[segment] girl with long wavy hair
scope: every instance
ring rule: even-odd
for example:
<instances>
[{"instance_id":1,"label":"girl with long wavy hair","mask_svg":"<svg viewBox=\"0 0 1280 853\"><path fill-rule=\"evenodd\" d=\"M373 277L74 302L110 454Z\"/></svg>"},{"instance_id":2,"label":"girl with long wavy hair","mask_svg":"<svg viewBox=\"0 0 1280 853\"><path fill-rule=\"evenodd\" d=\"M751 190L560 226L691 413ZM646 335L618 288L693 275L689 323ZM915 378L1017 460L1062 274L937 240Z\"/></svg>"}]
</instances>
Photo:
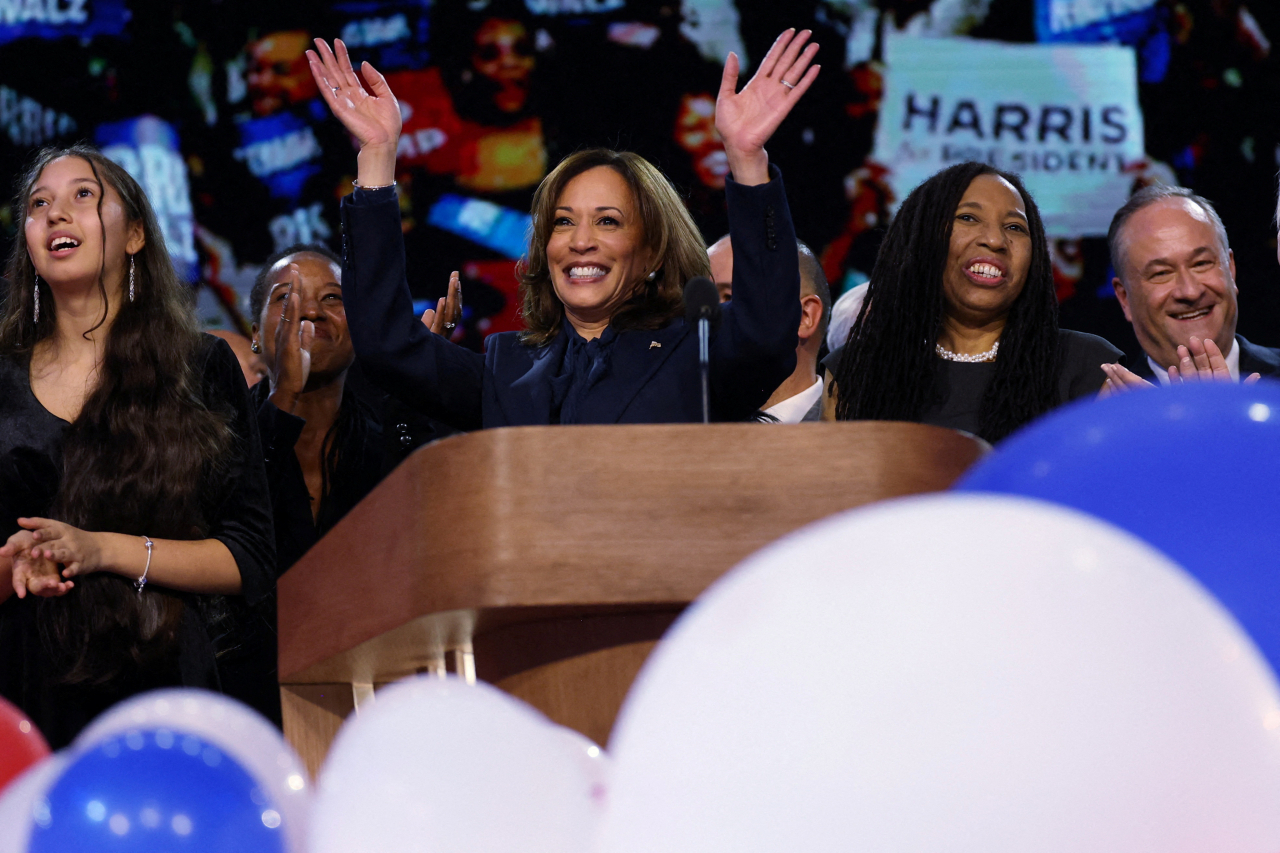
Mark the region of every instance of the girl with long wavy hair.
<instances>
[{"instance_id":1,"label":"girl with long wavy hair","mask_svg":"<svg viewBox=\"0 0 1280 853\"><path fill-rule=\"evenodd\" d=\"M128 173L93 149L79 146L39 153L21 183L14 209L22 223L7 267L9 289L0 314L0 542L0 692L27 711L55 746L66 743L101 710L131 693L168 684L220 688L216 653L237 646L237 612L270 599L274 575L271 515L262 455L240 368L226 342L198 332L184 285L178 280L147 197Z\"/></svg>"},{"instance_id":2,"label":"girl with long wavy hair","mask_svg":"<svg viewBox=\"0 0 1280 853\"><path fill-rule=\"evenodd\" d=\"M1121 351L1096 336L1060 329L1048 245L1038 208L1018 177L981 163L967 161L935 174L910 193L889 227L874 267L865 301L846 344L825 360L833 372L836 418L913 421L965 430L994 443L1060 403L1101 390L1106 378L1101 365L1118 361Z\"/></svg>"}]
</instances>

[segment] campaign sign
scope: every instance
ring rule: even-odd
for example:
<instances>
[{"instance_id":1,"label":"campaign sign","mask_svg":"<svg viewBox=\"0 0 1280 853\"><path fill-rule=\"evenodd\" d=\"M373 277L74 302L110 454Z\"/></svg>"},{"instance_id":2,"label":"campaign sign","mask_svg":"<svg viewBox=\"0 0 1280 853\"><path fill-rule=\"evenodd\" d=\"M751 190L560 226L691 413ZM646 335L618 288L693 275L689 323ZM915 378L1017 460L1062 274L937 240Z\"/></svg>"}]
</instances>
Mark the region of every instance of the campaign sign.
<instances>
[{"instance_id":1,"label":"campaign sign","mask_svg":"<svg viewBox=\"0 0 1280 853\"><path fill-rule=\"evenodd\" d=\"M1036 39L1042 42L1116 42L1135 44L1150 34L1157 20L1158 0L1036 0Z\"/></svg>"},{"instance_id":2,"label":"campaign sign","mask_svg":"<svg viewBox=\"0 0 1280 853\"><path fill-rule=\"evenodd\" d=\"M320 172L323 151L308 120L319 121L325 118L325 105L317 97L296 110L243 121L238 125L242 144L233 151L234 158L245 163L249 171L266 185L272 197L298 201L308 180Z\"/></svg>"},{"instance_id":3,"label":"campaign sign","mask_svg":"<svg viewBox=\"0 0 1280 853\"><path fill-rule=\"evenodd\" d=\"M176 270L185 280L194 281L198 275L198 259L194 239L194 220L186 164L180 153L177 134L171 125L153 116L143 116L138 118L100 125L94 136L104 155L121 166L141 185L152 205Z\"/></svg>"},{"instance_id":4,"label":"campaign sign","mask_svg":"<svg viewBox=\"0 0 1280 853\"><path fill-rule=\"evenodd\" d=\"M131 15L123 0L0 0L0 45L21 38L57 39L71 37L87 40L97 36L121 36Z\"/></svg>"},{"instance_id":5,"label":"campaign sign","mask_svg":"<svg viewBox=\"0 0 1280 853\"><path fill-rule=\"evenodd\" d=\"M350 53L354 65L367 59L383 73L399 69L412 69L424 67L430 60L429 49L431 0L343 0L334 5L333 12L345 19L340 36Z\"/></svg>"},{"instance_id":6,"label":"campaign sign","mask_svg":"<svg viewBox=\"0 0 1280 853\"><path fill-rule=\"evenodd\" d=\"M519 258L524 254L532 221L530 215L480 199L445 193L431 208L428 215L429 224L471 240L510 258Z\"/></svg>"},{"instance_id":7,"label":"campaign sign","mask_svg":"<svg viewBox=\"0 0 1280 853\"><path fill-rule=\"evenodd\" d=\"M873 157L890 169L888 180L899 203L918 184L944 167L973 159L1020 174L1039 206L1048 234L1065 237L1104 235L1115 210L1126 201L1133 176L1127 172L1145 156L1143 122L1138 100L1135 57L1132 48L1113 45L1018 45L974 40L898 37L887 39L885 88Z\"/></svg>"}]
</instances>

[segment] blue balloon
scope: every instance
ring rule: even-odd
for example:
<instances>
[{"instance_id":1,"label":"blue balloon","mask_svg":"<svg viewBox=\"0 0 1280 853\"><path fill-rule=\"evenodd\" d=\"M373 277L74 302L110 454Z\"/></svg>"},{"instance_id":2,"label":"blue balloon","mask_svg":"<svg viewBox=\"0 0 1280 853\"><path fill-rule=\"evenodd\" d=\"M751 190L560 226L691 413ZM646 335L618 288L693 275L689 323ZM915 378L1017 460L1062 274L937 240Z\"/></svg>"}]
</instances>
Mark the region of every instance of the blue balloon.
<instances>
[{"instance_id":1,"label":"blue balloon","mask_svg":"<svg viewBox=\"0 0 1280 853\"><path fill-rule=\"evenodd\" d=\"M1276 671L1280 673L1280 384L1265 380L1251 386L1217 383L1135 392L1107 400L1081 402L1057 411L1010 437L969 471L956 487L961 490L1009 493L1039 498L1083 510L1138 535L1182 565L1220 600L1250 634Z\"/></svg>"},{"instance_id":2,"label":"blue balloon","mask_svg":"<svg viewBox=\"0 0 1280 853\"><path fill-rule=\"evenodd\" d=\"M112 851L116 853L163 853L198 850L202 853L284 853L284 842L279 811L250 775L225 753L199 737L163 729L129 731L76 756L44 798L36 803L28 853L65 853L69 851Z\"/></svg>"}]
</instances>

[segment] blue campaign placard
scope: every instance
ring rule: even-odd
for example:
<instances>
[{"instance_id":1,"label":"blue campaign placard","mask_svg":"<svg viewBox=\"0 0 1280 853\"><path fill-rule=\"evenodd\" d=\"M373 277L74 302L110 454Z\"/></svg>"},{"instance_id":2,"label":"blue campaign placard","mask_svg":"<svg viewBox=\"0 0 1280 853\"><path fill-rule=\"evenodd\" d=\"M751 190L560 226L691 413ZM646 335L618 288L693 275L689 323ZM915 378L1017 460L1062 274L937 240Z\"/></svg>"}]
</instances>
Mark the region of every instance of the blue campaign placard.
<instances>
[{"instance_id":1,"label":"blue campaign placard","mask_svg":"<svg viewBox=\"0 0 1280 853\"><path fill-rule=\"evenodd\" d=\"M444 194L431 208L427 220L429 224L466 238L511 258L520 258L524 253L531 224L530 215L483 200L452 194Z\"/></svg>"},{"instance_id":2,"label":"blue campaign placard","mask_svg":"<svg viewBox=\"0 0 1280 853\"><path fill-rule=\"evenodd\" d=\"M310 124L296 110L244 121L239 124L241 143L233 152L234 158L244 163L250 172L265 184L273 197L297 201L301 196L307 180L319 173L322 149ZM323 104L317 98L308 104L307 113L314 116L316 111L309 107L318 106L323 109Z\"/></svg>"},{"instance_id":3,"label":"blue campaign placard","mask_svg":"<svg viewBox=\"0 0 1280 853\"><path fill-rule=\"evenodd\" d=\"M1151 31L1157 20L1158 0L1036 0L1036 35L1039 42L1116 43L1133 45L1142 41Z\"/></svg>"},{"instance_id":4,"label":"blue campaign placard","mask_svg":"<svg viewBox=\"0 0 1280 853\"><path fill-rule=\"evenodd\" d=\"M56 39L71 38L86 40L101 36L119 37L123 35L131 14L123 0L0 0L0 45L22 38Z\"/></svg>"},{"instance_id":5,"label":"blue campaign placard","mask_svg":"<svg viewBox=\"0 0 1280 853\"><path fill-rule=\"evenodd\" d=\"M434 0L342 0L333 6L334 13L346 18L339 33L356 64L363 60L369 61L382 72L425 67L429 61L430 13Z\"/></svg>"},{"instance_id":6,"label":"blue campaign placard","mask_svg":"<svg viewBox=\"0 0 1280 853\"><path fill-rule=\"evenodd\" d=\"M181 154L178 136L172 125L154 116L144 116L100 125L95 132L95 140L105 156L122 166L142 186L155 212L168 249L178 272L185 280L194 281L198 276L198 259L194 237L194 218L186 163Z\"/></svg>"}]
</instances>

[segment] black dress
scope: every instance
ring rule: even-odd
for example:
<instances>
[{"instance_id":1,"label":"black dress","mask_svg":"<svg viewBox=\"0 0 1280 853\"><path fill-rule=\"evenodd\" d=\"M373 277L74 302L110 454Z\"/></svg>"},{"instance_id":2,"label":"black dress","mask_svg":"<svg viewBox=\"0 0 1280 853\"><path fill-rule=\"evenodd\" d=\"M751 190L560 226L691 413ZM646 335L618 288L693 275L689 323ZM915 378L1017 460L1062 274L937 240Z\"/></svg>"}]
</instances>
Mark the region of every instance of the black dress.
<instances>
[{"instance_id":1,"label":"black dress","mask_svg":"<svg viewBox=\"0 0 1280 853\"><path fill-rule=\"evenodd\" d=\"M918 422L960 430L978 436L981 405L988 385L995 373L996 362L969 363L952 361L939 358L929 402ZM1057 406L1100 391L1106 378L1100 364L1118 362L1123 356L1122 352L1101 337L1069 330L1059 330L1060 366ZM845 348L841 347L831 353L822 364L833 374Z\"/></svg>"},{"instance_id":2,"label":"black dress","mask_svg":"<svg viewBox=\"0 0 1280 853\"><path fill-rule=\"evenodd\" d=\"M218 690L225 686L219 672L219 658L228 654L261 655L243 629L259 610L273 602L275 557L270 503L258 432L239 364L227 343L205 335L196 356L201 361L202 391L206 406L229 413L229 426L237 440L220 474L200 484L212 509L206 522L210 537L223 542L234 558L242 579L242 596L182 595L184 606L174 665L146 672L129 682L94 685L62 683L39 631L40 610L50 600L12 595L0 605L0 694L29 714L55 749L67 744L92 719L115 702L146 689L170 686L190 686ZM31 391L28 360L0 357L0 540L18 531L17 517L48 516L61 480L62 438L68 423L47 411Z\"/></svg>"}]
</instances>

